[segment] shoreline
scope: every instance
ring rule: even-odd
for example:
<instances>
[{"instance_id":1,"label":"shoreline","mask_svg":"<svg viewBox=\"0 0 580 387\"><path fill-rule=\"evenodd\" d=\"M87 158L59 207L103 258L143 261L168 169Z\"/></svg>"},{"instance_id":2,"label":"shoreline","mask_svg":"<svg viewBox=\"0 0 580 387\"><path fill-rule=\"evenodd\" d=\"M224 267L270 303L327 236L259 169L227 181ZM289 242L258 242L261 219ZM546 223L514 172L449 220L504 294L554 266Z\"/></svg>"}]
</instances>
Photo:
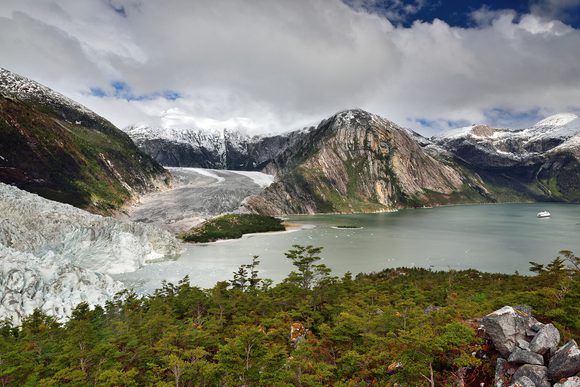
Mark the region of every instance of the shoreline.
<instances>
[{"instance_id":1,"label":"shoreline","mask_svg":"<svg viewBox=\"0 0 580 387\"><path fill-rule=\"evenodd\" d=\"M243 239L255 236L270 235L277 235L291 233L299 231L304 229L308 229L316 227L316 226L309 224L304 224L304 225L293 223L288 223L285 230L281 231L276 231L260 232L243 234L240 238L222 239L210 242L198 242L200 243L180 241L184 246L203 246L221 243L239 241Z\"/></svg>"}]
</instances>

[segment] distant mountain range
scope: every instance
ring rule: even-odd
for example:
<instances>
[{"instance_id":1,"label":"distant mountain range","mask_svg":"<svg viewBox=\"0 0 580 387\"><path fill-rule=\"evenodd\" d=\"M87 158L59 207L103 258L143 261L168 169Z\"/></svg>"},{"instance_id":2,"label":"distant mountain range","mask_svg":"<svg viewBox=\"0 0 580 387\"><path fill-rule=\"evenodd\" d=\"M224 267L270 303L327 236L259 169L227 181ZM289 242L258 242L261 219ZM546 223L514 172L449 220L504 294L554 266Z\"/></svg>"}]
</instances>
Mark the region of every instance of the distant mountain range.
<instances>
[{"instance_id":1,"label":"distant mountain range","mask_svg":"<svg viewBox=\"0 0 580 387\"><path fill-rule=\"evenodd\" d=\"M262 170L277 175L277 181L262 194L248 199L245 205L253 211L274 214L289 213L383 211L399 208L456 203L527 201L580 201L580 119L575 114L559 114L541 121L530 128L515 130L476 125L447 132L441 136L429 139L373 114L358 109L341 112L323 121L317 126L275 136L250 136L234 131L209 132L198 130L158 130L142 127L134 127L126 129L139 147L164 165L251 170Z\"/></svg>"},{"instance_id":2,"label":"distant mountain range","mask_svg":"<svg viewBox=\"0 0 580 387\"><path fill-rule=\"evenodd\" d=\"M168 184L171 177L157 162L136 147L127 134L90 110L42 85L4 69L0 68L0 181L40 195L46 198L71 204L94 212L108 214L134 198L139 194Z\"/></svg>"},{"instance_id":3,"label":"distant mountain range","mask_svg":"<svg viewBox=\"0 0 580 387\"><path fill-rule=\"evenodd\" d=\"M574 114L557 114L541 121L529 128L516 130L501 129L480 125L454 130L434 139L435 143L449 151L453 156L483 178L487 185L502 188L510 188L513 194L522 199L567 201L576 202L580 201L580 118Z\"/></svg>"}]
</instances>

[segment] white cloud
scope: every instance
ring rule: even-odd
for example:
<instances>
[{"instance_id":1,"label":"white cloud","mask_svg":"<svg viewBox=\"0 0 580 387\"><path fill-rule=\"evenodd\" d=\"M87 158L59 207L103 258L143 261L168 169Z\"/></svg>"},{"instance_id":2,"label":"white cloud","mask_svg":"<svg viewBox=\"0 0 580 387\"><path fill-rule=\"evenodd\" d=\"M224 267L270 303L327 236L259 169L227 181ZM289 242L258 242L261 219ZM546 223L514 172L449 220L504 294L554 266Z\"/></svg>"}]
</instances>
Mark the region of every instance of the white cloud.
<instances>
[{"instance_id":1,"label":"white cloud","mask_svg":"<svg viewBox=\"0 0 580 387\"><path fill-rule=\"evenodd\" d=\"M88 106L120 126L138 123L179 127L191 125L200 127L243 126L254 132L284 131L310 124L344 108L361 107L426 133L459 122L494 122L494 110L518 113L533 111L539 115L579 108L580 104L580 32L543 14L517 15L511 11L477 10L472 16L476 24L471 28L451 27L439 19L429 23L417 22L408 28L393 25L385 18L337 1L276 1L260 0L248 2L217 0L182 1L168 0L163 2L127 0L79 2L72 0L45 1L5 0L0 11L0 65L46 84ZM111 90L111 81L125 81L137 96L175 90L183 97L173 101L161 97L129 101L109 96L101 98L89 94L90 87ZM511 121L513 125L525 124L526 116L519 115ZM433 128L424 127L426 120L434 122Z\"/></svg>"},{"instance_id":2,"label":"white cloud","mask_svg":"<svg viewBox=\"0 0 580 387\"><path fill-rule=\"evenodd\" d=\"M544 16L548 18L566 18L567 12L576 10L577 11L580 6L580 0L531 0L531 12L537 15Z\"/></svg>"}]
</instances>

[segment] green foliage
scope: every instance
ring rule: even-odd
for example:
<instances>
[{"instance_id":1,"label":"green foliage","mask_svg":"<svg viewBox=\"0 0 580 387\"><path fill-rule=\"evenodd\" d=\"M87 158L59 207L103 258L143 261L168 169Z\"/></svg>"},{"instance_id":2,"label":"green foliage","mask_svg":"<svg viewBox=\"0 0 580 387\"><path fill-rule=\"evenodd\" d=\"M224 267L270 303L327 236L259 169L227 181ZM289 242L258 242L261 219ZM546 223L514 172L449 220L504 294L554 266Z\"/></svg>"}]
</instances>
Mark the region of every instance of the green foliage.
<instances>
[{"instance_id":1,"label":"green foliage","mask_svg":"<svg viewBox=\"0 0 580 387\"><path fill-rule=\"evenodd\" d=\"M201 289L190 285L187 277L177 284L166 283L152 295L140 297L127 290L101 308L90 309L87 304L79 304L68 322L61 324L37 310L25 319L20 329L16 329L7 322L0 323L0 385L83 385L134 386L138 385L181 386L244 385L250 386L327 385L426 385L433 371L434 385L479 385L479 381L490 379L492 370L488 360L475 358L472 353L481 349L481 339L475 336L476 319L504 305L529 303L538 319L558 325L564 340L580 338L578 275L573 269L577 259L571 252L560 252L567 268L562 270L560 264L551 265L551 269L532 277L463 271L435 272L424 269L392 269L354 277L348 273L340 279L331 276L327 268L319 264L321 248L295 245L287 254L297 269L281 284L273 286L259 277L257 257L235 274L233 281L217 283L212 289ZM303 341L290 341L290 327L294 322L304 327Z\"/></svg>"},{"instance_id":2,"label":"green foliage","mask_svg":"<svg viewBox=\"0 0 580 387\"><path fill-rule=\"evenodd\" d=\"M208 220L201 225L181 234L179 237L187 242L204 243L227 239L236 239L241 238L244 234L264 232L281 231L285 230L282 220L274 217L254 214L227 214Z\"/></svg>"},{"instance_id":3,"label":"green foliage","mask_svg":"<svg viewBox=\"0 0 580 387\"><path fill-rule=\"evenodd\" d=\"M286 257L291 260L293 265L297 268L298 272L291 272L287 279L288 282L296 284L305 290L309 290L314 285L328 277L330 273L330 269L323 264L315 264L322 258L318 255L322 251L321 247L294 245L292 249L285 253Z\"/></svg>"}]
</instances>

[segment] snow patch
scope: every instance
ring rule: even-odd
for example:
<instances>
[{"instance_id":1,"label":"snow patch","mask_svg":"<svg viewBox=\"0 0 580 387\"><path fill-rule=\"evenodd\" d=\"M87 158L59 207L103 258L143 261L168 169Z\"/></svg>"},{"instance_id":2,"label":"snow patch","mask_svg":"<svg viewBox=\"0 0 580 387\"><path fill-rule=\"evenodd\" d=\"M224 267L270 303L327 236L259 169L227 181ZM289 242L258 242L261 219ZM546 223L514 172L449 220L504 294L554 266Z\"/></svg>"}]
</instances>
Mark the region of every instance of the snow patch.
<instances>
[{"instance_id":1,"label":"snow patch","mask_svg":"<svg viewBox=\"0 0 580 387\"><path fill-rule=\"evenodd\" d=\"M548 126L562 126L567 125L579 118L577 115L570 113L559 113L561 114L556 114L548 117L536 123L533 127Z\"/></svg>"},{"instance_id":2,"label":"snow patch","mask_svg":"<svg viewBox=\"0 0 580 387\"><path fill-rule=\"evenodd\" d=\"M182 168L180 169L192 171L201 175L216 179L218 184L223 182L226 178L219 176L216 172L216 170L201 168Z\"/></svg>"},{"instance_id":3,"label":"snow patch","mask_svg":"<svg viewBox=\"0 0 580 387\"><path fill-rule=\"evenodd\" d=\"M79 111L93 119L99 118L96 114L84 106L54 91L49 88L29 79L11 72L5 69L0 67L0 95L11 98L17 98L24 101L29 100L40 101L69 107L75 110Z\"/></svg>"},{"instance_id":4,"label":"snow patch","mask_svg":"<svg viewBox=\"0 0 580 387\"><path fill-rule=\"evenodd\" d=\"M273 175L266 174L261 172L251 171L243 171L227 170L230 172L245 176L250 178L256 184L262 188L265 188L269 186L274 182L275 178Z\"/></svg>"}]
</instances>

